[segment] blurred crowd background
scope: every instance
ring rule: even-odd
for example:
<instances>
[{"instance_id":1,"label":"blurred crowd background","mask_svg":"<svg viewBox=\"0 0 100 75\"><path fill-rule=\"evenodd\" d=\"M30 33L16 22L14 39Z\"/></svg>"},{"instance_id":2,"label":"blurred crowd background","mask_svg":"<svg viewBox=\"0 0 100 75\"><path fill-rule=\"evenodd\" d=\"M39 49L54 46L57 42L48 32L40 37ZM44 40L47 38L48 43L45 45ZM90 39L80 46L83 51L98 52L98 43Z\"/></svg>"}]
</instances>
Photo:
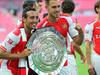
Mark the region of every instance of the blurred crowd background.
<instances>
[{"instance_id":1,"label":"blurred crowd background","mask_svg":"<svg viewBox=\"0 0 100 75\"><path fill-rule=\"evenodd\" d=\"M0 42L2 42L5 38L8 33L13 29L14 29L14 28L17 24L18 19L22 18L21 17L22 7L24 0L0 0ZM94 9L94 5L96 1L97 0L73 0L75 3L75 10L73 14L73 17L77 18L79 23L82 25L83 31L85 26L85 25L90 22L92 22L95 18L96 14L95 16ZM45 6L44 4L44 0L42 0L40 7L41 7L41 11L40 14L42 14L46 12Z\"/></svg>"}]
</instances>

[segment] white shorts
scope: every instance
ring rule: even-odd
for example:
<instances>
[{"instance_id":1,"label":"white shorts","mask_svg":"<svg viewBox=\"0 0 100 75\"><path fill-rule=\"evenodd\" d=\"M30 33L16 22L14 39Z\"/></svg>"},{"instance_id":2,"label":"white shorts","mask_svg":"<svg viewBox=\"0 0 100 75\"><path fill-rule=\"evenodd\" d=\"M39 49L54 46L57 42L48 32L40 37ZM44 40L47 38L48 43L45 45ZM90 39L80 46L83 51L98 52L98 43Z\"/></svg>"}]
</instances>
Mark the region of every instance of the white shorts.
<instances>
[{"instance_id":1,"label":"white shorts","mask_svg":"<svg viewBox=\"0 0 100 75\"><path fill-rule=\"evenodd\" d=\"M99 55L93 50L91 58L92 62L92 66L93 65L95 70L97 74L98 75L100 75L100 55Z\"/></svg>"},{"instance_id":2,"label":"white shorts","mask_svg":"<svg viewBox=\"0 0 100 75\"><path fill-rule=\"evenodd\" d=\"M10 70L9 70L4 66L5 67L0 67L0 75L13 75Z\"/></svg>"},{"instance_id":3,"label":"white shorts","mask_svg":"<svg viewBox=\"0 0 100 75\"><path fill-rule=\"evenodd\" d=\"M69 55L68 53L68 65L63 67L61 70L59 75L78 75L78 71L76 61L74 55Z\"/></svg>"}]
</instances>

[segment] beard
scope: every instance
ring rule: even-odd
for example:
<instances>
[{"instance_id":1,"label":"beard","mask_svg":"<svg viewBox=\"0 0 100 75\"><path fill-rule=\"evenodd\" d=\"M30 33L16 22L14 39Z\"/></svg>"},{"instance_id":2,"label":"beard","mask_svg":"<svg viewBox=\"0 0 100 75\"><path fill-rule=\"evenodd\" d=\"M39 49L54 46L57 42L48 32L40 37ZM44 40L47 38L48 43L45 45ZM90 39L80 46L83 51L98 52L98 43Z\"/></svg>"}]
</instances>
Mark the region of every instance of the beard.
<instances>
[{"instance_id":1,"label":"beard","mask_svg":"<svg viewBox=\"0 0 100 75\"><path fill-rule=\"evenodd\" d=\"M56 12L52 14L53 17L58 18L59 18L60 14L59 12Z\"/></svg>"}]
</instances>

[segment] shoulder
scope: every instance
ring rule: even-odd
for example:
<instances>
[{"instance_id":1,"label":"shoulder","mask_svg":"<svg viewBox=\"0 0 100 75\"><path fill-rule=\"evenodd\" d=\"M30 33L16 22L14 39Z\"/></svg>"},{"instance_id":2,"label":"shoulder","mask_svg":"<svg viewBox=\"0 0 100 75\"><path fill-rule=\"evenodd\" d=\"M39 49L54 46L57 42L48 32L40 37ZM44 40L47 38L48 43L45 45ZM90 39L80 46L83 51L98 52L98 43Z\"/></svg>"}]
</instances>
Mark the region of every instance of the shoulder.
<instances>
[{"instance_id":1,"label":"shoulder","mask_svg":"<svg viewBox=\"0 0 100 75\"><path fill-rule=\"evenodd\" d=\"M65 20L69 23L70 26L73 22L72 18L69 16L61 16L59 17Z\"/></svg>"},{"instance_id":2,"label":"shoulder","mask_svg":"<svg viewBox=\"0 0 100 75\"><path fill-rule=\"evenodd\" d=\"M8 34L5 40L1 43L0 48L1 48L5 51L8 50L6 51L11 51L20 41L20 35L13 33L17 30L15 28L13 31Z\"/></svg>"},{"instance_id":3,"label":"shoulder","mask_svg":"<svg viewBox=\"0 0 100 75\"><path fill-rule=\"evenodd\" d=\"M47 17L44 17L46 18L42 18L44 19L38 23L36 27L39 28L43 27L48 21Z\"/></svg>"},{"instance_id":4,"label":"shoulder","mask_svg":"<svg viewBox=\"0 0 100 75\"><path fill-rule=\"evenodd\" d=\"M69 16L60 16L60 18L62 18L66 20L71 20L73 19Z\"/></svg>"},{"instance_id":5,"label":"shoulder","mask_svg":"<svg viewBox=\"0 0 100 75\"><path fill-rule=\"evenodd\" d=\"M20 28L15 28L17 29L14 29L11 33L15 35L15 36L19 36L20 34Z\"/></svg>"},{"instance_id":6,"label":"shoulder","mask_svg":"<svg viewBox=\"0 0 100 75\"><path fill-rule=\"evenodd\" d=\"M21 32L20 34L20 30L21 29L17 28L15 29L11 32L8 34L7 38L13 40L14 42L18 42L20 40Z\"/></svg>"},{"instance_id":7,"label":"shoulder","mask_svg":"<svg viewBox=\"0 0 100 75\"><path fill-rule=\"evenodd\" d=\"M86 23L85 30L93 30L94 25L96 22L97 21L93 21L91 22L87 24Z\"/></svg>"},{"instance_id":8,"label":"shoulder","mask_svg":"<svg viewBox=\"0 0 100 75\"><path fill-rule=\"evenodd\" d=\"M87 24L89 26L93 26L96 22L97 21L93 21Z\"/></svg>"}]
</instances>

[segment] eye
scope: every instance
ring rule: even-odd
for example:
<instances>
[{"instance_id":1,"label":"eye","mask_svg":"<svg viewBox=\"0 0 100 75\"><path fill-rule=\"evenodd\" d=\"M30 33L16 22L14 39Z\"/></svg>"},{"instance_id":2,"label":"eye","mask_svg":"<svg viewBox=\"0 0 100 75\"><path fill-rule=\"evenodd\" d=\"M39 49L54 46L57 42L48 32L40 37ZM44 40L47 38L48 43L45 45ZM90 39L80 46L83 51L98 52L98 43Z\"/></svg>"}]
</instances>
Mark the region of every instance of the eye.
<instances>
[{"instance_id":1,"label":"eye","mask_svg":"<svg viewBox=\"0 0 100 75\"><path fill-rule=\"evenodd\" d=\"M40 17L36 16L34 17L37 19Z\"/></svg>"},{"instance_id":2,"label":"eye","mask_svg":"<svg viewBox=\"0 0 100 75\"><path fill-rule=\"evenodd\" d=\"M40 3L39 7L43 6L41 5Z\"/></svg>"},{"instance_id":3,"label":"eye","mask_svg":"<svg viewBox=\"0 0 100 75\"><path fill-rule=\"evenodd\" d=\"M58 5L58 8L60 8L60 5Z\"/></svg>"},{"instance_id":4,"label":"eye","mask_svg":"<svg viewBox=\"0 0 100 75\"><path fill-rule=\"evenodd\" d=\"M60 8L60 5L56 6L52 6L52 8Z\"/></svg>"},{"instance_id":5,"label":"eye","mask_svg":"<svg viewBox=\"0 0 100 75\"><path fill-rule=\"evenodd\" d=\"M32 16L29 18L34 19L36 18L37 19L40 17L36 16Z\"/></svg>"},{"instance_id":6,"label":"eye","mask_svg":"<svg viewBox=\"0 0 100 75\"><path fill-rule=\"evenodd\" d=\"M56 6L52 6L52 8L56 8Z\"/></svg>"}]
</instances>

